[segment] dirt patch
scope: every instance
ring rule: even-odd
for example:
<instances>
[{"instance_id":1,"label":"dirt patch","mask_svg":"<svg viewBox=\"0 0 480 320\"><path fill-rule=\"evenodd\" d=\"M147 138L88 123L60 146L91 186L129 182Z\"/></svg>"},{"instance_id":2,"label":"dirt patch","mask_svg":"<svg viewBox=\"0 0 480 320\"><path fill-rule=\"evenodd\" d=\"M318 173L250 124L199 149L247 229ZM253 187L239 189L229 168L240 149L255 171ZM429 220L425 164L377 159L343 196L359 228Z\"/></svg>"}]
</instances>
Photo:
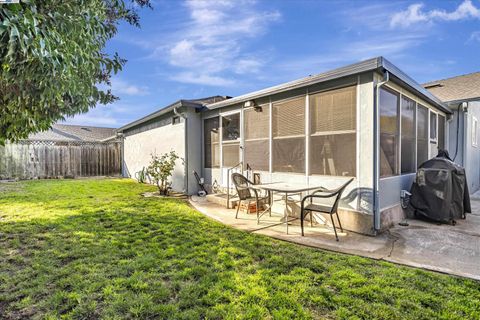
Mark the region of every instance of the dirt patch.
<instances>
[{"instance_id":1,"label":"dirt patch","mask_svg":"<svg viewBox=\"0 0 480 320\"><path fill-rule=\"evenodd\" d=\"M169 192L171 193L167 196L158 194L160 193L158 192L146 192L141 194L143 197L148 198L154 197L157 198L163 198L178 199L187 200L188 198L188 196L182 193L174 192Z\"/></svg>"}]
</instances>

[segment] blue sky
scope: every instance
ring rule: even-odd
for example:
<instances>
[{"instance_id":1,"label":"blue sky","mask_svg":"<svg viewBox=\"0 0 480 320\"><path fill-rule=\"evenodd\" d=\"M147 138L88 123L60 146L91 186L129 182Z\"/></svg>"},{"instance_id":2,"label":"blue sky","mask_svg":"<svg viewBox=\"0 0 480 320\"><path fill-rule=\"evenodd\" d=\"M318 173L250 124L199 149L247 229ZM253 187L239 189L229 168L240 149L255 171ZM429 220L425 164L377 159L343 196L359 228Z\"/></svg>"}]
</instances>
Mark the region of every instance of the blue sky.
<instances>
[{"instance_id":1,"label":"blue sky","mask_svg":"<svg viewBox=\"0 0 480 320\"><path fill-rule=\"evenodd\" d=\"M108 44L108 52L117 52L128 61L123 71L112 78L112 90L121 100L106 106L100 105L86 113L68 119L66 123L118 127L178 100L218 95L234 96L324 71L380 55L384 56L420 83L472 72L480 71L480 0L438 1L376 1L212 0L187 1L153 0L154 10L141 10L141 29L121 24L118 35Z\"/></svg>"}]
</instances>

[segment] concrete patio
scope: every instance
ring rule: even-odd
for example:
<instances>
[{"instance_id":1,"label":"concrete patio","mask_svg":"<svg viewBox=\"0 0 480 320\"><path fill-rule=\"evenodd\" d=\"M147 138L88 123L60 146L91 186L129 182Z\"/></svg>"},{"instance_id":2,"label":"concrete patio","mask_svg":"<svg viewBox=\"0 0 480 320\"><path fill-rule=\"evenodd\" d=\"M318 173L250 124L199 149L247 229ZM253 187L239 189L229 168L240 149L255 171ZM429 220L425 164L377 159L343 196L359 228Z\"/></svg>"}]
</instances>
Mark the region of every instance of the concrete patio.
<instances>
[{"instance_id":1,"label":"concrete patio","mask_svg":"<svg viewBox=\"0 0 480 320\"><path fill-rule=\"evenodd\" d=\"M240 211L238 219L235 219L235 210L210 202L204 198L192 196L190 200L191 205L205 215L232 227L249 232L256 233L299 244L338 252L363 256L455 275L480 280L480 199L472 199L472 214L467 215L467 220L459 220L455 226L447 225L440 225L412 219L407 220L408 226L397 225L393 228L375 237L367 236L351 232L339 232L340 242L335 241L333 230L328 227L318 224L312 228L308 222L305 226L305 237L302 237L298 220L289 225L289 231L287 235L285 224L270 226L281 221L284 215L280 213L272 213L272 217L265 215L261 220L260 224L257 223L255 214L250 214Z\"/></svg>"}]
</instances>

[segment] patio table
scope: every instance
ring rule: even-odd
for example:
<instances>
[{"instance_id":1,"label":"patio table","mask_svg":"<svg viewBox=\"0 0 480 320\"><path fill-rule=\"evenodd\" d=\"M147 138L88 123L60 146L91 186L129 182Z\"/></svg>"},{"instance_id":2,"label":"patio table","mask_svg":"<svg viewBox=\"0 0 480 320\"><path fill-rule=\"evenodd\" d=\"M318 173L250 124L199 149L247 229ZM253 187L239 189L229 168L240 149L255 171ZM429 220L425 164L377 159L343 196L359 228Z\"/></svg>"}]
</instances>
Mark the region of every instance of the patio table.
<instances>
[{"instance_id":1,"label":"patio table","mask_svg":"<svg viewBox=\"0 0 480 320\"><path fill-rule=\"evenodd\" d=\"M288 219L288 195L299 194L301 195L304 192L315 190L322 188L321 186L312 186L286 183L282 182L276 182L274 183L269 183L253 185L252 188L268 192L270 201L269 206L270 211L273 204L273 193L277 193L284 194L285 199L284 222L271 225L270 227L278 225L284 223L286 224L286 230L288 235L288 226L289 222L299 219L298 218Z\"/></svg>"}]
</instances>

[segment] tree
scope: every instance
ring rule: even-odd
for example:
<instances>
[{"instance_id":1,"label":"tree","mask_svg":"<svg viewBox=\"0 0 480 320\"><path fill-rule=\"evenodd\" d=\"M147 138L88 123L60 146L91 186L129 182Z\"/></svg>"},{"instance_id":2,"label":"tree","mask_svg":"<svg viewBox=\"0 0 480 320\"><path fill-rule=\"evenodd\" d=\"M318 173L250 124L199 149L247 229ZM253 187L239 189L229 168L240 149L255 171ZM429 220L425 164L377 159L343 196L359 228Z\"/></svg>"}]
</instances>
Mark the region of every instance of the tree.
<instances>
[{"instance_id":1,"label":"tree","mask_svg":"<svg viewBox=\"0 0 480 320\"><path fill-rule=\"evenodd\" d=\"M155 154L152 154L152 159L147 169L147 172L150 177L157 186L159 190L160 195L168 195L171 183L167 180L172 176L176 161L181 158L174 151L169 152L171 153L166 153L160 156L160 157Z\"/></svg>"},{"instance_id":2,"label":"tree","mask_svg":"<svg viewBox=\"0 0 480 320\"><path fill-rule=\"evenodd\" d=\"M52 124L69 116L85 112L98 104L109 104L117 99L108 88L111 76L121 70L126 61L116 53L110 54L105 52L106 43L117 33L118 24L123 21L135 26L139 27L139 17L136 8L151 7L150 0L82 0L68 1L46 0L23 0L18 4L0 4L0 146L7 140L13 141L27 137L31 133L48 129Z\"/></svg>"}]
</instances>

